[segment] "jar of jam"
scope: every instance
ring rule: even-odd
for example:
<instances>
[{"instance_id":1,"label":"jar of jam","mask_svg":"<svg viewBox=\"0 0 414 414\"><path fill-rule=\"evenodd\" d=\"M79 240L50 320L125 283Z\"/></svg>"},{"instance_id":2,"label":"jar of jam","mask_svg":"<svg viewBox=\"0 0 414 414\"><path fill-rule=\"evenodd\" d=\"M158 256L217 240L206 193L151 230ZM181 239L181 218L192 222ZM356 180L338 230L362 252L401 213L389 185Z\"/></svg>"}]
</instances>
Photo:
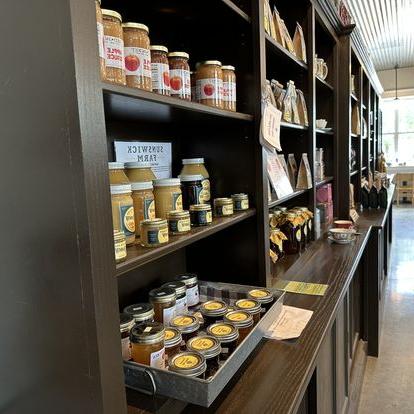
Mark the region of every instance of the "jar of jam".
<instances>
[{"instance_id":1,"label":"jar of jam","mask_svg":"<svg viewBox=\"0 0 414 414\"><path fill-rule=\"evenodd\" d=\"M296 215L297 221L299 224L301 231L300 246L300 250L302 251L306 248L307 232L308 228L307 223L307 218L305 214L299 209L295 208L290 210L292 212Z\"/></svg>"},{"instance_id":2,"label":"jar of jam","mask_svg":"<svg viewBox=\"0 0 414 414\"><path fill-rule=\"evenodd\" d=\"M126 80L127 86L141 89L151 91L152 89L151 67L150 42L149 35L148 37L149 30L146 25L138 23L129 22L122 25L123 30L125 62Z\"/></svg>"},{"instance_id":3,"label":"jar of jam","mask_svg":"<svg viewBox=\"0 0 414 414\"><path fill-rule=\"evenodd\" d=\"M300 245L302 236L300 224L299 220L297 218L296 214L292 212L288 212L285 216L284 224L281 226L281 230L285 236L286 236L287 240L285 240L283 245L283 249L286 254L296 254L300 252Z\"/></svg>"},{"instance_id":4,"label":"jar of jam","mask_svg":"<svg viewBox=\"0 0 414 414\"><path fill-rule=\"evenodd\" d=\"M227 313L228 309L227 304L220 300L215 299L202 303L200 307L200 311L203 317L204 321L204 326L206 327L220 320L222 320L223 316Z\"/></svg>"},{"instance_id":5,"label":"jar of jam","mask_svg":"<svg viewBox=\"0 0 414 414\"><path fill-rule=\"evenodd\" d=\"M233 201L233 207L234 211L244 211L249 209L249 199L247 194L243 193L238 193L240 194L233 194L231 197Z\"/></svg>"},{"instance_id":6,"label":"jar of jam","mask_svg":"<svg viewBox=\"0 0 414 414\"><path fill-rule=\"evenodd\" d=\"M273 293L269 290L264 288L259 288L251 290L248 293L248 298L258 301L265 310L265 312L268 311L273 304L274 302L274 297Z\"/></svg>"},{"instance_id":7,"label":"jar of jam","mask_svg":"<svg viewBox=\"0 0 414 414\"><path fill-rule=\"evenodd\" d=\"M235 67L230 65L222 66L223 80L223 109L231 111L236 111L236 82Z\"/></svg>"},{"instance_id":8,"label":"jar of jam","mask_svg":"<svg viewBox=\"0 0 414 414\"><path fill-rule=\"evenodd\" d=\"M126 85L125 65L124 58L124 46L122 24L122 17L118 12L106 9L102 9L104 33L105 57L106 75L105 80L116 84Z\"/></svg>"},{"instance_id":9,"label":"jar of jam","mask_svg":"<svg viewBox=\"0 0 414 414\"><path fill-rule=\"evenodd\" d=\"M101 79L105 81L106 75L105 55L104 36L103 19L101 7L101 0L95 0L96 12L97 28L98 46L100 67L100 71Z\"/></svg>"},{"instance_id":10,"label":"jar of jam","mask_svg":"<svg viewBox=\"0 0 414 414\"><path fill-rule=\"evenodd\" d=\"M168 213L168 222L169 230L170 234L175 235L179 235L188 233L191 229L190 213L186 209L181 211L172 211Z\"/></svg>"},{"instance_id":11,"label":"jar of jam","mask_svg":"<svg viewBox=\"0 0 414 414\"><path fill-rule=\"evenodd\" d=\"M212 223L212 215L211 206L208 204L199 204L195 205L191 205L189 211L190 209L190 219L192 227L198 227L207 226Z\"/></svg>"},{"instance_id":12,"label":"jar of jam","mask_svg":"<svg viewBox=\"0 0 414 414\"><path fill-rule=\"evenodd\" d=\"M124 168L124 163L120 162L110 162L108 163L109 173L109 180L111 185L121 185L128 184L130 183L128 178L125 173Z\"/></svg>"},{"instance_id":13,"label":"jar of jam","mask_svg":"<svg viewBox=\"0 0 414 414\"><path fill-rule=\"evenodd\" d=\"M176 315L171 321L170 325L174 328L180 330L184 344L189 340L197 335L200 328L200 324L199 319L195 316L186 314Z\"/></svg>"},{"instance_id":14,"label":"jar of jam","mask_svg":"<svg viewBox=\"0 0 414 414\"><path fill-rule=\"evenodd\" d=\"M269 216L269 224L272 229L279 228L284 222L283 214L281 210L274 210Z\"/></svg>"},{"instance_id":15,"label":"jar of jam","mask_svg":"<svg viewBox=\"0 0 414 414\"><path fill-rule=\"evenodd\" d=\"M296 209L300 210L304 216L306 220L307 229L307 233L306 242L309 243L310 243L312 239L313 221L313 213L306 207L296 207Z\"/></svg>"},{"instance_id":16,"label":"jar of jam","mask_svg":"<svg viewBox=\"0 0 414 414\"><path fill-rule=\"evenodd\" d=\"M166 363L170 360L177 354L181 352L182 337L180 331L174 328L165 328L165 334L164 341L165 345Z\"/></svg>"},{"instance_id":17,"label":"jar of jam","mask_svg":"<svg viewBox=\"0 0 414 414\"><path fill-rule=\"evenodd\" d=\"M238 310L242 310L247 312L251 314L253 318L254 324L258 323L260 319L262 311L262 308L260 302L254 299L240 299L235 302L235 308Z\"/></svg>"},{"instance_id":18,"label":"jar of jam","mask_svg":"<svg viewBox=\"0 0 414 414\"><path fill-rule=\"evenodd\" d=\"M129 245L134 244L135 240L135 220L133 202L131 195L132 194L131 185L128 184L124 185L111 185L111 196L112 212L113 226L115 231L120 231L124 233L126 238L126 244Z\"/></svg>"},{"instance_id":19,"label":"jar of jam","mask_svg":"<svg viewBox=\"0 0 414 414\"><path fill-rule=\"evenodd\" d=\"M141 227L140 223L144 220L151 220L155 219L155 205L152 182L133 182L131 184L135 218L136 230L136 237L140 237Z\"/></svg>"},{"instance_id":20,"label":"jar of jam","mask_svg":"<svg viewBox=\"0 0 414 414\"><path fill-rule=\"evenodd\" d=\"M153 92L163 95L170 96L170 85L169 64L167 55L169 50L165 47L160 45L150 45L151 61L152 83L152 88Z\"/></svg>"},{"instance_id":21,"label":"jar of jam","mask_svg":"<svg viewBox=\"0 0 414 414\"><path fill-rule=\"evenodd\" d=\"M188 53L182 52L173 52L168 54L169 67L170 81L170 90L171 96L186 100L191 100L191 89L190 70L188 62L189 58Z\"/></svg>"},{"instance_id":22,"label":"jar of jam","mask_svg":"<svg viewBox=\"0 0 414 414\"><path fill-rule=\"evenodd\" d=\"M121 338L122 358L125 362L131 359L130 340L130 332L134 324L134 319L129 315L121 312L120 317L120 328Z\"/></svg>"},{"instance_id":23,"label":"jar of jam","mask_svg":"<svg viewBox=\"0 0 414 414\"><path fill-rule=\"evenodd\" d=\"M133 304L128 306L123 309L123 313L127 314L134 318L135 323L148 322L154 322L154 309L152 305L148 303L139 303L137 304Z\"/></svg>"},{"instance_id":24,"label":"jar of jam","mask_svg":"<svg viewBox=\"0 0 414 414\"><path fill-rule=\"evenodd\" d=\"M192 352L188 351L177 354L169 361L169 370L189 377L194 377L202 379L206 378L205 377L205 372L207 367L206 362L204 356L197 352Z\"/></svg>"},{"instance_id":25,"label":"jar of jam","mask_svg":"<svg viewBox=\"0 0 414 414\"><path fill-rule=\"evenodd\" d=\"M220 341L216 337L207 335L202 335L195 337L191 338L187 343L187 349L191 352L197 352L203 355L206 361L207 367L205 375L205 379L209 379L219 370L220 366L219 361L220 361L221 347Z\"/></svg>"},{"instance_id":26,"label":"jar of jam","mask_svg":"<svg viewBox=\"0 0 414 414\"><path fill-rule=\"evenodd\" d=\"M156 212L156 217L165 219L168 217L168 213L172 211L183 211L183 203L181 187L180 183L180 179L176 178L171 178L169 179L158 179L153 182L154 187L154 191Z\"/></svg>"},{"instance_id":27,"label":"jar of jam","mask_svg":"<svg viewBox=\"0 0 414 414\"><path fill-rule=\"evenodd\" d=\"M165 331L164 327L162 323L152 322L144 322L134 326L131 331L130 335L131 351L131 357L134 362L153 367L163 369L165 368L165 347L164 343Z\"/></svg>"},{"instance_id":28,"label":"jar of jam","mask_svg":"<svg viewBox=\"0 0 414 414\"><path fill-rule=\"evenodd\" d=\"M183 159L182 161L183 167L181 171L180 175L200 175L203 177L202 182L203 189L202 193L203 201L200 203L208 203L211 198L211 193L209 175L204 163L204 158L192 158L190 159Z\"/></svg>"},{"instance_id":29,"label":"jar of jam","mask_svg":"<svg viewBox=\"0 0 414 414\"><path fill-rule=\"evenodd\" d=\"M172 319L175 315L176 303L176 296L175 289L164 287L166 288L161 287L161 288L151 290L149 293L149 300L152 305L154 309L154 321L162 323L165 325L169 325Z\"/></svg>"},{"instance_id":30,"label":"jar of jam","mask_svg":"<svg viewBox=\"0 0 414 414\"><path fill-rule=\"evenodd\" d=\"M114 230L114 244L115 258L116 264L120 263L126 260L127 254L126 243L126 239L125 235L122 231Z\"/></svg>"},{"instance_id":31,"label":"jar of jam","mask_svg":"<svg viewBox=\"0 0 414 414\"><path fill-rule=\"evenodd\" d=\"M199 291L198 278L196 274L187 273L185 274L179 275L176 279L185 283L186 287L187 304L188 308L194 307L199 304Z\"/></svg>"},{"instance_id":32,"label":"jar of jam","mask_svg":"<svg viewBox=\"0 0 414 414\"><path fill-rule=\"evenodd\" d=\"M222 350L221 352L220 359L224 361L233 353L236 348L238 344L239 333L237 328L232 324L224 322L220 322L210 325L207 329L207 334L216 337L220 342Z\"/></svg>"},{"instance_id":33,"label":"jar of jam","mask_svg":"<svg viewBox=\"0 0 414 414\"><path fill-rule=\"evenodd\" d=\"M141 228L140 239L140 244L144 247L157 247L163 244L165 244L169 242L168 225L167 220L163 219L155 218L156 219L143 220L140 224Z\"/></svg>"},{"instance_id":34,"label":"jar of jam","mask_svg":"<svg viewBox=\"0 0 414 414\"><path fill-rule=\"evenodd\" d=\"M214 215L217 217L225 217L233 215L234 212L233 207L233 200L230 198L218 198L214 199Z\"/></svg>"},{"instance_id":35,"label":"jar of jam","mask_svg":"<svg viewBox=\"0 0 414 414\"><path fill-rule=\"evenodd\" d=\"M130 182L151 182L156 179L155 175L153 172L149 163L135 162L127 162L125 164L126 174Z\"/></svg>"},{"instance_id":36,"label":"jar of jam","mask_svg":"<svg viewBox=\"0 0 414 414\"><path fill-rule=\"evenodd\" d=\"M224 317L222 321L232 324L238 328L239 334L238 344L240 344L248 334L252 331L254 323L252 315L248 312L239 310L235 310L227 313Z\"/></svg>"},{"instance_id":37,"label":"jar of jam","mask_svg":"<svg viewBox=\"0 0 414 414\"><path fill-rule=\"evenodd\" d=\"M197 69L196 76L196 81L197 101L203 104L214 107L221 108L223 107L223 75L221 67L221 62L216 60L207 60L209 61L201 62Z\"/></svg>"},{"instance_id":38,"label":"jar of jam","mask_svg":"<svg viewBox=\"0 0 414 414\"><path fill-rule=\"evenodd\" d=\"M161 287L171 288L175 290L176 296L176 315L182 315L187 313L188 311L187 300L186 290L187 291L186 285L184 282L180 281L171 281L165 284Z\"/></svg>"},{"instance_id":39,"label":"jar of jam","mask_svg":"<svg viewBox=\"0 0 414 414\"><path fill-rule=\"evenodd\" d=\"M183 199L183 208L188 210L190 205L198 204L202 204L204 202L205 196L203 193L203 185L202 187L203 175L180 175L181 186Z\"/></svg>"},{"instance_id":40,"label":"jar of jam","mask_svg":"<svg viewBox=\"0 0 414 414\"><path fill-rule=\"evenodd\" d=\"M288 239L287 238L279 228L272 228L271 227L269 236L270 238L270 249L274 252L275 256L275 258L274 262L281 259L283 256L284 258L284 253L283 249L284 241Z\"/></svg>"}]
</instances>

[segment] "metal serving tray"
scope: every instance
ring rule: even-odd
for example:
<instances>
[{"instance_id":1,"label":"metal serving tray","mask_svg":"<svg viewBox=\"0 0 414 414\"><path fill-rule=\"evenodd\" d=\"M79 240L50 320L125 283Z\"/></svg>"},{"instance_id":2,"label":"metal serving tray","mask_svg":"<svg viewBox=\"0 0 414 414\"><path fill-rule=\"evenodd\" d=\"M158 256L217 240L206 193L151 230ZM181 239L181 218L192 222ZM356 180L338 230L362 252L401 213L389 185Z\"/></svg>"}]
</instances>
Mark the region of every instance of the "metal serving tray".
<instances>
[{"instance_id":1,"label":"metal serving tray","mask_svg":"<svg viewBox=\"0 0 414 414\"><path fill-rule=\"evenodd\" d=\"M284 293L274 289L269 289L274 293L275 301L273 305L261 318L259 322L250 333L223 364L213 377L208 380L188 377L163 369L153 368L130 361L124 362L125 383L127 387L151 395L158 395L168 397L202 406L209 407L262 339L264 334L282 311ZM199 281L200 295L200 301L215 299L222 299L231 306L238 299L246 297L248 291L257 287L242 285Z\"/></svg>"}]
</instances>

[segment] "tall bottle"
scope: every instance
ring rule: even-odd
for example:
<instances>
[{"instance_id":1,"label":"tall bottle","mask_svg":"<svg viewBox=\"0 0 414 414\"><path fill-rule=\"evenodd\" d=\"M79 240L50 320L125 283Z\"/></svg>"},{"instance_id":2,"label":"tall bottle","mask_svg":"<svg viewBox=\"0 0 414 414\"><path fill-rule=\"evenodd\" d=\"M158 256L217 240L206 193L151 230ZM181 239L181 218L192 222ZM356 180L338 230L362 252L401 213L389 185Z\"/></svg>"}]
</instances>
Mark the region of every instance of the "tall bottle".
<instances>
[{"instance_id":1,"label":"tall bottle","mask_svg":"<svg viewBox=\"0 0 414 414\"><path fill-rule=\"evenodd\" d=\"M377 189L375 185L372 185L369 195L369 207L375 209L377 209L379 204L378 203L378 193Z\"/></svg>"},{"instance_id":2,"label":"tall bottle","mask_svg":"<svg viewBox=\"0 0 414 414\"><path fill-rule=\"evenodd\" d=\"M369 191L367 185L363 185L362 187L361 194L361 204L364 209L368 209L370 207L369 200Z\"/></svg>"},{"instance_id":3,"label":"tall bottle","mask_svg":"<svg viewBox=\"0 0 414 414\"><path fill-rule=\"evenodd\" d=\"M388 198L388 193L386 188L382 185L378 193L378 197L379 207L385 209L387 208Z\"/></svg>"}]
</instances>

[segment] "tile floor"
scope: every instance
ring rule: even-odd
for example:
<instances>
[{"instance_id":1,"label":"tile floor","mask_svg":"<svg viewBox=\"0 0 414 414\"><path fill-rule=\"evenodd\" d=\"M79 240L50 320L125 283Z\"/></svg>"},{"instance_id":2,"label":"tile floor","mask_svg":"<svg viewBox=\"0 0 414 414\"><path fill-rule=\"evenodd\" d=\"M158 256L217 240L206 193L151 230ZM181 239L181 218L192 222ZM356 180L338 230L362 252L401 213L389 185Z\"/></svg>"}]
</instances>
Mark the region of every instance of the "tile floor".
<instances>
[{"instance_id":1,"label":"tile floor","mask_svg":"<svg viewBox=\"0 0 414 414\"><path fill-rule=\"evenodd\" d=\"M394 229L390 268L385 294L384 323L380 346L380 355L378 359L370 357L368 359L358 414L414 414L414 408L414 208L395 207L393 211L394 215Z\"/></svg>"}]
</instances>

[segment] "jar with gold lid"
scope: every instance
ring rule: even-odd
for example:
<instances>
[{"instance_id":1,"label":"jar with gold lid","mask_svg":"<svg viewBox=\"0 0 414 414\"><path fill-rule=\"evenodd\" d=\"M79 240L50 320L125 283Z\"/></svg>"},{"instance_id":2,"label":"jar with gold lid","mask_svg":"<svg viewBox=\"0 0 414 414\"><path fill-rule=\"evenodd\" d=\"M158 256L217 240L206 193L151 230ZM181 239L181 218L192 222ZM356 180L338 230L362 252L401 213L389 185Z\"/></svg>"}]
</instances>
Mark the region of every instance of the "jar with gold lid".
<instances>
[{"instance_id":1,"label":"jar with gold lid","mask_svg":"<svg viewBox=\"0 0 414 414\"><path fill-rule=\"evenodd\" d=\"M191 100L191 87L190 70L188 62L189 58L189 54L185 52L172 52L168 54L169 67L170 81L170 90L171 96L186 100Z\"/></svg>"},{"instance_id":2,"label":"jar with gold lid","mask_svg":"<svg viewBox=\"0 0 414 414\"><path fill-rule=\"evenodd\" d=\"M172 211L168 213L168 220L169 230L170 234L175 235L179 235L188 233L191 229L190 213L186 209L181 211Z\"/></svg>"},{"instance_id":3,"label":"jar with gold lid","mask_svg":"<svg viewBox=\"0 0 414 414\"><path fill-rule=\"evenodd\" d=\"M178 314L170 321L170 326L180 331L185 344L189 340L197 335L200 328L200 324L199 320L196 316L187 314Z\"/></svg>"},{"instance_id":4,"label":"jar with gold lid","mask_svg":"<svg viewBox=\"0 0 414 414\"><path fill-rule=\"evenodd\" d=\"M168 363L169 360L177 354L181 352L182 338L180 331L174 328L169 327L165 329L165 335L164 340L165 346L166 362Z\"/></svg>"},{"instance_id":5,"label":"jar with gold lid","mask_svg":"<svg viewBox=\"0 0 414 414\"><path fill-rule=\"evenodd\" d=\"M172 211L183 211L183 203L180 179L176 178L170 178L168 179L158 179L153 181L156 211L156 217L165 219L168 217L168 213Z\"/></svg>"},{"instance_id":6,"label":"jar with gold lid","mask_svg":"<svg viewBox=\"0 0 414 414\"><path fill-rule=\"evenodd\" d=\"M151 168L151 166L149 163L135 162L127 162L125 164L126 174L130 182L151 182L156 179L156 177Z\"/></svg>"},{"instance_id":7,"label":"jar with gold lid","mask_svg":"<svg viewBox=\"0 0 414 414\"><path fill-rule=\"evenodd\" d=\"M219 322L211 325L207 328L207 334L216 337L220 342L222 350L220 357L221 360L227 360L237 347L238 343L239 333L237 328L232 324L225 322Z\"/></svg>"},{"instance_id":8,"label":"jar with gold lid","mask_svg":"<svg viewBox=\"0 0 414 414\"><path fill-rule=\"evenodd\" d=\"M251 314L253 318L254 324L258 323L260 319L262 311L262 308L260 302L254 299L240 299L235 302L235 309L245 311Z\"/></svg>"},{"instance_id":9,"label":"jar with gold lid","mask_svg":"<svg viewBox=\"0 0 414 414\"><path fill-rule=\"evenodd\" d=\"M218 198L214 199L214 215L217 217L225 217L230 216L234 214L234 209L233 202L232 198Z\"/></svg>"},{"instance_id":10,"label":"jar with gold lid","mask_svg":"<svg viewBox=\"0 0 414 414\"><path fill-rule=\"evenodd\" d=\"M259 302L263 308L267 311L272 306L274 301L274 297L273 293L269 290L264 288L256 288L258 289L253 289L248 292L248 297L255 300Z\"/></svg>"},{"instance_id":11,"label":"jar with gold lid","mask_svg":"<svg viewBox=\"0 0 414 414\"><path fill-rule=\"evenodd\" d=\"M307 240L307 234L308 230L307 221L307 217L303 211L299 208L294 208L288 211L295 213L300 226L301 232L300 246L300 250L302 251L306 248Z\"/></svg>"},{"instance_id":12,"label":"jar with gold lid","mask_svg":"<svg viewBox=\"0 0 414 414\"><path fill-rule=\"evenodd\" d=\"M240 310L234 310L236 311L231 311L226 314L223 319L223 322L231 323L238 328L239 334L238 344L240 344L245 338L252 330L254 325L253 316L249 312Z\"/></svg>"},{"instance_id":13,"label":"jar with gold lid","mask_svg":"<svg viewBox=\"0 0 414 414\"><path fill-rule=\"evenodd\" d=\"M130 315L134 318L135 323L148 322L154 322L154 309L152 305L148 303L138 303L136 304L129 305L123 309L123 313Z\"/></svg>"},{"instance_id":14,"label":"jar with gold lid","mask_svg":"<svg viewBox=\"0 0 414 414\"><path fill-rule=\"evenodd\" d=\"M190 209L190 219L192 227L198 227L207 226L212 223L212 215L211 206L208 204L200 204L196 205L191 205L189 211Z\"/></svg>"},{"instance_id":15,"label":"jar with gold lid","mask_svg":"<svg viewBox=\"0 0 414 414\"><path fill-rule=\"evenodd\" d=\"M187 351L175 355L169 362L169 370L189 377L194 377L204 379L207 366L204 356L197 352L193 352Z\"/></svg>"},{"instance_id":16,"label":"jar with gold lid","mask_svg":"<svg viewBox=\"0 0 414 414\"><path fill-rule=\"evenodd\" d=\"M140 242L143 247L156 247L169 242L168 225L167 220L163 219L155 218L141 221L140 225L141 227Z\"/></svg>"},{"instance_id":17,"label":"jar with gold lid","mask_svg":"<svg viewBox=\"0 0 414 414\"><path fill-rule=\"evenodd\" d=\"M287 238L282 231L278 228L271 228L269 237L270 239L270 247L271 251L275 254L272 257L274 263L278 260L280 260L285 254L283 249L284 243L287 239Z\"/></svg>"},{"instance_id":18,"label":"jar with gold lid","mask_svg":"<svg viewBox=\"0 0 414 414\"><path fill-rule=\"evenodd\" d=\"M135 323L133 318L129 315L121 312L120 317L120 326L121 340L122 358L124 361L128 361L131 359L130 338L130 332Z\"/></svg>"},{"instance_id":19,"label":"jar with gold lid","mask_svg":"<svg viewBox=\"0 0 414 414\"><path fill-rule=\"evenodd\" d=\"M247 194L243 193L239 193L237 194L233 194L231 197L233 201L233 205L234 211L244 211L249 209L249 199Z\"/></svg>"},{"instance_id":20,"label":"jar with gold lid","mask_svg":"<svg viewBox=\"0 0 414 414\"><path fill-rule=\"evenodd\" d=\"M162 285L162 287L165 287L174 289L176 293L176 315L180 315L185 314L188 312L187 300L187 296L186 294L187 288L185 283L181 281L171 281Z\"/></svg>"},{"instance_id":21,"label":"jar with gold lid","mask_svg":"<svg viewBox=\"0 0 414 414\"><path fill-rule=\"evenodd\" d=\"M295 209L300 210L305 218L306 220L307 231L306 232L306 243L310 243L312 239L313 221L313 213L306 207L295 207Z\"/></svg>"},{"instance_id":22,"label":"jar with gold lid","mask_svg":"<svg viewBox=\"0 0 414 414\"><path fill-rule=\"evenodd\" d=\"M203 317L204 321L204 325L205 327L218 321L221 320L228 310L228 307L226 303L217 299L213 299L215 300L210 300L201 304L200 311Z\"/></svg>"},{"instance_id":23,"label":"jar with gold lid","mask_svg":"<svg viewBox=\"0 0 414 414\"><path fill-rule=\"evenodd\" d=\"M152 85L153 92L163 95L170 96L170 85L169 64L167 55L169 50L164 46L160 45L150 45L151 59Z\"/></svg>"},{"instance_id":24,"label":"jar with gold lid","mask_svg":"<svg viewBox=\"0 0 414 414\"><path fill-rule=\"evenodd\" d=\"M96 13L97 27L98 49L99 54L100 70L101 79L105 81L106 75L105 52L104 37L103 19L101 7L101 0L95 0Z\"/></svg>"},{"instance_id":25,"label":"jar with gold lid","mask_svg":"<svg viewBox=\"0 0 414 414\"><path fill-rule=\"evenodd\" d=\"M114 230L113 235L114 233L114 242L115 258L116 264L120 263L126 260L127 254L126 242L126 238L124 232L122 231Z\"/></svg>"},{"instance_id":26,"label":"jar with gold lid","mask_svg":"<svg viewBox=\"0 0 414 414\"><path fill-rule=\"evenodd\" d=\"M285 236L286 236L287 240L284 240L283 249L286 254L296 254L300 252L300 245L302 236L301 227L301 222L298 218L294 212L288 212L284 217L284 222L280 229Z\"/></svg>"},{"instance_id":27,"label":"jar with gold lid","mask_svg":"<svg viewBox=\"0 0 414 414\"><path fill-rule=\"evenodd\" d=\"M197 101L203 104L214 107L221 108L223 107L223 75L221 67L221 62L216 60L210 60L201 62L197 68L196 77L196 83Z\"/></svg>"},{"instance_id":28,"label":"jar with gold lid","mask_svg":"<svg viewBox=\"0 0 414 414\"><path fill-rule=\"evenodd\" d=\"M191 273L187 273L178 276L175 280L181 281L185 283L186 287L187 306L190 308L195 306L199 304L199 291L198 278L196 274Z\"/></svg>"},{"instance_id":29,"label":"jar with gold lid","mask_svg":"<svg viewBox=\"0 0 414 414\"><path fill-rule=\"evenodd\" d=\"M155 219L155 204L153 190L153 186L151 181L147 182L135 182L131 183L132 195L133 202L134 206L135 222L136 226L136 236L140 238L141 228L141 222L144 220L151 220Z\"/></svg>"},{"instance_id":30,"label":"jar with gold lid","mask_svg":"<svg viewBox=\"0 0 414 414\"><path fill-rule=\"evenodd\" d=\"M236 111L236 104L237 100L236 95L236 82L235 67L230 65L222 65L223 83L223 109L231 111Z\"/></svg>"},{"instance_id":31,"label":"jar with gold lid","mask_svg":"<svg viewBox=\"0 0 414 414\"><path fill-rule=\"evenodd\" d=\"M124 168L124 163L120 162L110 162L108 163L109 175L109 180L111 185L121 185L128 184L130 183L128 178L125 173Z\"/></svg>"},{"instance_id":32,"label":"jar with gold lid","mask_svg":"<svg viewBox=\"0 0 414 414\"><path fill-rule=\"evenodd\" d=\"M180 175L202 175L202 185L203 189L202 194L203 201L200 203L208 203L211 198L211 190L210 185L209 174L205 166L204 158L189 158L181 160L183 165Z\"/></svg>"},{"instance_id":33,"label":"jar with gold lid","mask_svg":"<svg viewBox=\"0 0 414 414\"><path fill-rule=\"evenodd\" d=\"M218 370L220 367L220 362L221 346L220 342L216 337L208 335L200 335L192 338L187 341L187 348L189 351L198 352L204 356L206 360L207 367L205 377L207 379L211 378Z\"/></svg>"},{"instance_id":34,"label":"jar with gold lid","mask_svg":"<svg viewBox=\"0 0 414 414\"><path fill-rule=\"evenodd\" d=\"M176 294L175 289L164 287L159 288L151 290L149 293L149 300L152 305L154 309L154 320L161 323L165 325L169 325L172 319L175 315L176 303Z\"/></svg>"}]
</instances>

